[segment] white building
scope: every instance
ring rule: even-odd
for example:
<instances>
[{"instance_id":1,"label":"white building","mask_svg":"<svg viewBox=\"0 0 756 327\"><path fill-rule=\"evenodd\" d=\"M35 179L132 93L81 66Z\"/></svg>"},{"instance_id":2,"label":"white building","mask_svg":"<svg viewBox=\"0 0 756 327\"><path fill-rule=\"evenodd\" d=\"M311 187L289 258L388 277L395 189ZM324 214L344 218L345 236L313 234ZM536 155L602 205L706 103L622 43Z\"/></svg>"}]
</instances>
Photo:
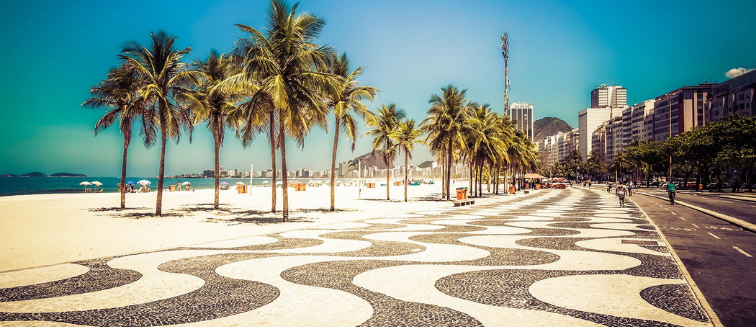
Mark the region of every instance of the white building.
<instances>
[{"instance_id":1,"label":"white building","mask_svg":"<svg viewBox=\"0 0 756 327\"><path fill-rule=\"evenodd\" d=\"M605 107L603 108L587 108L579 112L579 141L578 148L584 162L587 160L592 150L592 143L593 132L603 123L613 118L622 116L622 110L617 108Z\"/></svg>"},{"instance_id":2,"label":"white building","mask_svg":"<svg viewBox=\"0 0 756 327\"><path fill-rule=\"evenodd\" d=\"M516 122L515 128L522 130L527 136L532 141L534 136L533 129L533 105L526 103L514 103L510 105L510 115L512 120Z\"/></svg>"}]
</instances>

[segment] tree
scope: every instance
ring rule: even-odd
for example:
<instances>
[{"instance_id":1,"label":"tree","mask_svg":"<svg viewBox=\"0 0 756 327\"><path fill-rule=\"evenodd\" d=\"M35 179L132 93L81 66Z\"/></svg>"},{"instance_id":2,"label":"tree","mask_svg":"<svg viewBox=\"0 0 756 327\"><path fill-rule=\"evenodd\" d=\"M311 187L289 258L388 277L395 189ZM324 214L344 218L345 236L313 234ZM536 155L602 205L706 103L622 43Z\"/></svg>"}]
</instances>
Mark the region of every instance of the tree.
<instances>
[{"instance_id":1,"label":"tree","mask_svg":"<svg viewBox=\"0 0 756 327\"><path fill-rule=\"evenodd\" d=\"M241 125L241 121L243 117L241 110L237 107L236 103L242 100L246 94L235 92L225 85L227 79L235 73L235 66L230 57L225 54L219 54L213 49L206 61L198 59L193 62L194 69L202 74L201 82L195 89L180 96L183 101L193 114L193 124L196 125L203 121L207 121L207 125L214 139L214 178L215 186L214 209L219 209L219 184L220 170L219 161L220 149L223 145L226 127L237 128ZM249 88L236 88L242 90Z\"/></svg>"},{"instance_id":2,"label":"tree","mask_svg":"<svg viewBox=\"0 0 756 327\"><path fill-rule=\"evenodd\" d=\"M358 132L357 122L354 116L360 117L364 120L371 115L370 111L361 101L374 99L379 90L373 87L367 86L360 86L357 79L363 71L363 66L350 73L349 62L346 53L339 56L333 55L329 56L329 72L334 75L342 79L339 84L334 93L329 95L330 100L329 107L333 108L333 112L335 117L335 127L331 171L331 196L330 211L335 211L335 191L336 157L339 137L342 130L352 142L351 147L353 152L356 144L356 136Z\"/></svg>"},{"instance_id":3,"label":"tree","mask_svg":"<svg viewBox=\"0 0 756 327\"><path fill-rule=\"evenodd\" d=\"M398 148L400 152L404 152L405 156L405 167L404 190L404 199L406 203L408 200L408 164L408 160L412 158L412 151L415 143L421 143L418 139L421 135L421 131L415 127L415 120L408 120L401 123L395 130L391 136L395 141L394 147Z\"/></svg>"},{"instance_id":4,"label":"tree","mask_svg":"<svg viewBox=\"0 0 756 327\"><path fill-rule=\"evenodd\" d=\"M470 109L468 100L465 98L467 90L460 90L451 84L442 88L442 95L432 94L429 100L431 107L428 111L428 117L422 122L420 127L423 132L427 133L426 142L431 150L439 154L443 154L445 172L444 183L444 191L447 201L450 197L451 168L455 150L463 150L465 143L464 136L462 130L467 114Z\"/></svg>"},{"instance_id":5,"label":"tree","mask_svg":"<svg viewBox=\"0 0 756 327\"><path fill-rule=\"evenodd\" d=\"M286 137L292 137L300 147L304 145L304 139L314 124L327 129L327 107L323 98L337 88L338 80L325 71L327 56L332 52L330 48L320 46L314 43L325 25L325 20L309 13L297 13L297 4L291 7L283 0L273 0L269 9L266 35L249 26L237 24L240 29L250 34L250 39L243 43L247 45L245 54L245 75L257 77L260 82L260 91L266 94L259 97L269 100L268 104L272 109L269 123L272 134L275 129L274 118L278 119L278 133L276 140L281 156L281 165L283 185L283 222L288 221L288 183L286 159Z\"/></svg>"},{"instance_id":6,"label":"tree","mask_svg":"<svg viewBox=\"0 0 756 327\"><path fill-rule=\"evenodd\" d=\"M189 113L176 99L177 95L186 91L189 86L198 84L200 76L198 72L189 70L186 63L181 62L181 58L191 52L190 46L180 51L174 48L176 37L168 35L165 31L160 31L156 34L151 32L152 43L149 48L142 46L135 41L128 41L122 50L121 59L127 60L129 65L133 67L137 75L144 79L144 83L139 91L139 96L144 99L144 119L153 120L160 129L161 139L161 148L158 181L156 212L157 217L162 215L162 195L164 182L166 142L168 138L173 138L177 143L181 135L180 126L188 126L190 136L193 127Z\"/></svg>"},{"instance_id":7,"label":"tree","mask_svg":"<svg viewBox=\"0 0 756 327\"><path fill-rule=\"evenodd\" d=\"M598 152L594 150L590 154L587 160L585 165L588 172L593 177L597 177L598 175L606 173L607 171L606 165L601 161L600 156Z\"/></svg>"},{"instance_id":8,"label":"tree","mask_svg":"<svg viewBox=\"0 0 756 327\"><path fill-rule=\"evenodd\" d=\"M406 114L404 110L398 109L394 103L387 106L385 104L377 109L377 114L371 115L366 122L367 126L373 127L373 129L368 131L362 135L370 135L375 137L372 143L373 153L379 148L383 147L383 160L386 165L387 170L386 175L387 181L386 185L387 189L387 200L390 200L390 176L389 172L393 161L396 155L396 150L393 137L401 121L406 118Z\"/></svg>"},{"instance_id":9,"label":"tree","mask_svg":"<svg viewBox=\"0 0 756 327\"><path fill-rule=\"evenodd\" d=\"M128 148L131 142L133 125L143 114L142 108L143 104L138 94L143 81L135 73L133 67L123 62L118 68L111 69L107 75L106 79L90 89L90 96L82 105L89 108L111 108L95 125L94 135L109 127L119 118L119 128L123 138L123 150L121 180L119 189L121 201L120 208L125 210L125 190ZM156 136L153 121L142 119L141 129L145 146L152 147Z\"/></svg>"}]
</instances>

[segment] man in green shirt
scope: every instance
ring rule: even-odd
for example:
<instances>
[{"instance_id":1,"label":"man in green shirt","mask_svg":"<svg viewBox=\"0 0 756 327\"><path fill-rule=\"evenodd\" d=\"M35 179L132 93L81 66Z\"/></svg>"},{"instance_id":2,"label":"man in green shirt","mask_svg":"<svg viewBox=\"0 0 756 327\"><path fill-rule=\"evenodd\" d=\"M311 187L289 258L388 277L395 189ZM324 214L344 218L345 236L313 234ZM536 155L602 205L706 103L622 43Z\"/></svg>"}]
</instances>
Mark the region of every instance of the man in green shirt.
<instances>
[{"instance_id":1,"label":"man in green shirt","mask_svg":"<svg viewBox=\"0 0 756 327\"><path fill-rule=\"evenodd\" d=\"M667 190L670 201L671 204L674 205L675 194L676 192L676 187L674 183L670 182L668 183L667 184Z\"/></svg>"}]
</instances>

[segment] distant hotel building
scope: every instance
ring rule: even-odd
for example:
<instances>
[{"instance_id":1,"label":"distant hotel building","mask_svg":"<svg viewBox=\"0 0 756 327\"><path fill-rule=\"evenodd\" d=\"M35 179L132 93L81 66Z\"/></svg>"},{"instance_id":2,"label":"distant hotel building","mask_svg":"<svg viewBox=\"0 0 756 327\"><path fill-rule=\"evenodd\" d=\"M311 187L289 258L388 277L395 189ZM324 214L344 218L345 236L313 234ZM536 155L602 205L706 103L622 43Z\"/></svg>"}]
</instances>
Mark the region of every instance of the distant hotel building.
<instances>
[{"instance_id":1,"label":"distant hotel building","mask_svg":"<svg viewBox=\"0 0 756 327\"><path fill-rule=\"evenodd\" d=\"M524 132L527 137L532 141L534 136L533 131L533 105L525 103L514 103L510 105L510 111L511 119L516 122L516 128Z\"/></svg>"},{"instance_id":2,"label":"distant hotel building","mask_svg":"<svg viewBox=\"0 0 756 327\"><path fill-rule=\"evenodd\" d=\"M591 93L591 108L622 108L627 106L627 90L623 87L618 85L616 86L608 86L605 84L601 84L600 86L595 88Z\"/></svg>"},{"instance_id":3,"label":"distant hotel building","mask_svg":"<svg viewBox=\"0 0 756 327\"><path fill-rule=\"evenodd\" d=\"M654 141L663 141L669 138L690 130L694 127L699 126L703 126L705 122L704 115L704 105L714 84L704 83L697 86L693 86L683 87L660 96L655 99L654 108Z\"/></svg>"},{"instance_id":4,"label":"distant hotel building","mask_svg":"<svg viewBox=\"0 0 756 327\"><path fill-rule=\"evenodd\" d=\"M579 150L584 162L588 159L593 148L593 133L607 121L613 118L622 116L622 109L616 108L605 107L603 108L588 108L579 112ZM602 152L606 149L598 149Z\"/></svg>"},{"instance_id":5,"label":"distant hotel building","mask_svg":"<svg viewBox=\"0 0 756 327\"><path fill-rule=\"evenodd\" d=\"M569 132L560 132L555 135L552 135L540 140L536 141L537 148L541 157L542 167L549 167L564 160L572 151L578 149L578 129L575 129Z\"/></svg>"}]
</instances>

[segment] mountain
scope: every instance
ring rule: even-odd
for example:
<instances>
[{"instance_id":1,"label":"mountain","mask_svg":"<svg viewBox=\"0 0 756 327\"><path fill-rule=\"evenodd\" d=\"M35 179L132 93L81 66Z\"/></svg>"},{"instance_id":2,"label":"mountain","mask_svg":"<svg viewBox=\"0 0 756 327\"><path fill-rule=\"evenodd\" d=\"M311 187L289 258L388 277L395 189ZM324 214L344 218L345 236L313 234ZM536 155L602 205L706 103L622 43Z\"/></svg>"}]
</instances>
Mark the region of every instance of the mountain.
<instances>
[{"instance_id":1,"label":"mountain","mask_svg":"<svg viewBox=\"0 0 756 327\"><path fill-rule=\"evenodd\" d=\"M379 150L374 151L376 152L371 152L348 161L348 166L350 170L358 168L358 164L361 160L361 167L370 167L374 166L378 169L386 169L386 166L383 160L383 151ZM394 167L393 163L390 168Z\"/></svg>"},{"instance_id":2,"label":"mountain","mask_svg":"<svg viewBox=\"0 0 756 327\"><path fill-rule=\"evenodd\" d=\"M534 128L534 140L537 141L560 132L570 132L573 128L568 124L559 118L553 117L545 117L535 121L533 124Z\"/></svg>"}]
</instances>

